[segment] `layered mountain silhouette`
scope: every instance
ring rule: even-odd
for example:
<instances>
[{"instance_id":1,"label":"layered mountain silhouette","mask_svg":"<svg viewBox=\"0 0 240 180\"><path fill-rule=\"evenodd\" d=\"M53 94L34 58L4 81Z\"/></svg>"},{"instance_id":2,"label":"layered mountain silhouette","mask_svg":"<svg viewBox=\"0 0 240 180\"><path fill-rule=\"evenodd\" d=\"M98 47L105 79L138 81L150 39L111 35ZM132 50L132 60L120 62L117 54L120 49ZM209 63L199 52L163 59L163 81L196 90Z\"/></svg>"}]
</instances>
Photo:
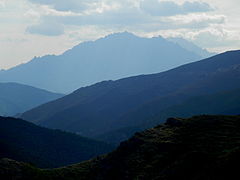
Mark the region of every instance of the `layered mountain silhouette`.
<instances>
[{"instance_id":1,"label":"layered mountain silhouette","mask_svg":"<svg viewBox=\"0 0 240 180\"><path fill-rule=\"evenodd\" d=\"M240 140L240 116L215 116L203 115L186 119L180 118L169 118L164 125L160 125L140 133L137 133L127 141L123 142L115 151L104 156L100 157L78 164L56 169L46 170L35 168L27 164L8 159L4 159L0 160L0 175L7 180L59 180L57 179L66 180L131 180L135 179L144 180L173 180L177 179L192 180L210 179L219 180L232 180L239 179L240 145L239 138Z\"/></svg>"},{"instance_id":2,"label":"layered mountain silhouette","mask_svg":"<svg viewBox=\"0 0 240 180\"><path fill-rule=\"evenodd\" d=\"M207 59L181 66L177 68L164 72L156 74L137 76L114 81L106 81L76 90L75 92L62 98L43 105L24 113L22 117L27 120L51 128L57 128L78 133L82 135L94 137L123 128L136 126L144 124L153 126L152 119L160 114L160 112L172 106L178 105L190 101L193 97L212 95L226 91L234 91L240 88L240 51L230 51ZM232 109L221 109L219 105L217 110L211 112L216 113L235 113L239 111L238 100ZM206 113L203 107L208 105L199 103L198 105L201 113ZM160 123L158 120L154 123Z\"/></svg>"},{"instance_id":3,"label":"layered mountain silhouette","mask_svg":"<svg viewBox=\"0 0 240 180\"><path fill-rule=\"evenodd\" d=\"M36 87L46 89L54 92L69 93L81 87L105 80L114 80L135 75L155 73L163 71L191 62L202 59L202 57L208 57L210 53L203 54L198 52L183 48L178 44L167 40L161 37L149 38L141 38L127 32L123 32L110 35L95 41L85 42L78 45L58 56L53 55L49 55L41 57L37 57L25 64L20 65L5 71L0 71L0 82L16 82L30 85ZM196 48L201 52L200 48Z\"/></svg>"},{"instance_id":4,"label":"layered mountain silhouette","mask_svg":"<svg viewBox=\"0 0 240 180\"><path fill-rule=\"evenodd\" d=\"M21 161L27 162L33 164L38 167L46 168L50 168L63 166L71 164L90 159L98 155L106 153L114 149L112 146L105 143L82 137L75 134L69 133L64 132L59 130L53 130L40 127L26 121L19 119L12 118L8 117L0 117L0 158L10 158Z\"/></svg>"},{"instance_id":5,"label":"layered mountain silhouette","mask_svg":"<svg viewBox=\"0 0 240 180\"><path fill-rule=\"evenodd\" d=\"M21 113L38 106L40 105L59 98L63 96L63 94L54 93L44 90L25 85L20 84L16 83L0 83L0 115L5 116L12 116Z\"/></svg>"}]
</instances>

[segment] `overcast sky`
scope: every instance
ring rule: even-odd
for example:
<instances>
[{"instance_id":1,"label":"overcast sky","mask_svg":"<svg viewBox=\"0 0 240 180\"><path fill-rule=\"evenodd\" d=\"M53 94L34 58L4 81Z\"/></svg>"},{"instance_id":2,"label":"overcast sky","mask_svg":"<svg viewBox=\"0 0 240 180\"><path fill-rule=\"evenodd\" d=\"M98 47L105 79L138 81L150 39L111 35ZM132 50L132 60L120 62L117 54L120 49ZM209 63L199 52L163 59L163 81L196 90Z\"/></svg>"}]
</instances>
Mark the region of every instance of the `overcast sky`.
<instances>
[{"instance_id":1,"label":"overcast sky","mask_svg":"<svg viewBox=\"0 0 240 180\"><path fill-rule=\"evenodd\" d=\"M240 49L240 0L205 0L201 1L191 0L127 0L0 0L0 69L5 69L30 60L35 56L40 56L48 54L60 54L71 47L84 41L97 39L111 33L125 31L132 32L140 36L150 37L154 36L175 37L182 37L192 41L201 47L206 48L211 51L220 52L233 49Z\"/></svg>"}]
</instances>

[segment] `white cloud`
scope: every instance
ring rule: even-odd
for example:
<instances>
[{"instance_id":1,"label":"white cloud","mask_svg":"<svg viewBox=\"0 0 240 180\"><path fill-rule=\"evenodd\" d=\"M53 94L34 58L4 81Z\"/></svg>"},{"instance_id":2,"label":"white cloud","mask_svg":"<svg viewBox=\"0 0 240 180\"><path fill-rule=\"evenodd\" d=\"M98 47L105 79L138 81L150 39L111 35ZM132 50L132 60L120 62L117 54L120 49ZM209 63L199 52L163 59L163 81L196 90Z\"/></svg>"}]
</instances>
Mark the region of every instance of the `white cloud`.
<instances>
[{"instance_id":1,"label":"white cloud","mask_svg":"<svg viewBox=\"0 0 240 180\"><path fill-rule=\"evenodd\" d=\"M209 48L212 49L217 49L217 48L221 49L221 47L227 47L227 46L231 47L234 45L238 45L240 48L240 34L238 31L234 31L223 29L212 28L208 28L192 34L192 40L196 43L203 47Z\"/></svg>"},{"instance_id":2,"label":"white cloud","mask_svg":"<svg viewBox=\"0 0 240 180\"><path fill-rule=\"evenodd\" d=\"M30 2L38 4L47 5L48 5L59 11L70 11L77 12L82 11L88 9L90 5L98 1L96 0L80 0L82 1L74 0L66 0L68 1L60 0L29 0Z\"/></svg>"},{"instance_id":3,"label":"white cloud","mask_svg":"<svg viewBox=\"0 0 240 180\"><path fill-rule=\"evenodd\" d=\"M171 24L175 27L172 27L177 29L180 28L197 29L205 28L211 25L216 24L224 24L226 20L226 17L223 15L217 15L199 14L193 14L189 15L185 15L173 16L168 18L167 21L171 22Z\"/></svg>"},{"instance_id":4,"label":"white cloud","mask_svg":"<svg viewBox=\"0 0 240 180\"><path fill-rule=\"evenodd\" d=\"M5 8L5 0L1 0L0 3L0 8Z\"/></svg>"},{"instance_id":5,"label":"white cloud","mask_svg":"<svg viewBox=\"0 0 240 180\"><path fill-rule=\"evenodd\" d=\"M144 7L148 8L149 5L155 7L160 8L156 6L164 4L162 8L171 15L176 14L177 10L179 14L184 14L196 11L197 12L207 11L212 10L210 6L206 3L190 2L186 2L179 5L173 2L168 1L160 2L156 0L145 1L130 1L126 0L113 2L109 0L97 1L86 1L81 2L87 4L88 4L88 8L80 12L64 11L60 11L49 6L43 5L40 6L40 11L42 15L40 22L37 26L34 24L34 28L42 29L46 30L46 31L34 31L33 32L46 35L50 35L53 33L47 33L47 26L47 22L43 23L44 19L48 19L50 18L57 24L62 24L66 26L72 25L83 26L96 25L100 26L104 26L107 28L114 26L118 28L124 27L131 30L133 26L137 28L138 27L150 29L154 30L155 28L161 29L184 28L202 28L215 23L224 23L224 17L211 17L209 14L208 16L201 13L195 14L185 15L179 16L181 15L166 17L156 16L151 13L147 13L143 8ZM65 4L61 1L45 1L41 0L37 3L46 4L56 4ZM151 4L151 2L155 2L155 4ZM171 8L174 12L170 12ZM72 0L69 4L70 4L74 1ZM187 19L190 22L186 22ZM32 31L26 31L31 33ZM178 8L173 8L176 6Z\"/></svg>"},{"instance_id":6,"label":"white cloud","mask_svg":"<svg viewBox=\"0 0 240 180\"><path fill-rule=\"evenodd\" d=\"M33 34L38 34L50 36L58 36L64 34L64 26L61 24L47 20L39 24L34 25L27 27L26 32Z\"/></svg>"},{"instance_id":7,"label":"white cloud","mask_svg":"<svg viewBox=\"0 0 240 180\"><path fill-rule=\"evenodd\" d=\"M172 16L180 14L184 14L200 12L205 12L212 11L213 9L210 5L206 3L200 2L194 1L196 2L191 2L187 1L182 4L178 4L172 1L168 1L150 0L142 0L140 4L141 9L150 14L150 15L159 16Z\"/></svg>"}]
</instances>

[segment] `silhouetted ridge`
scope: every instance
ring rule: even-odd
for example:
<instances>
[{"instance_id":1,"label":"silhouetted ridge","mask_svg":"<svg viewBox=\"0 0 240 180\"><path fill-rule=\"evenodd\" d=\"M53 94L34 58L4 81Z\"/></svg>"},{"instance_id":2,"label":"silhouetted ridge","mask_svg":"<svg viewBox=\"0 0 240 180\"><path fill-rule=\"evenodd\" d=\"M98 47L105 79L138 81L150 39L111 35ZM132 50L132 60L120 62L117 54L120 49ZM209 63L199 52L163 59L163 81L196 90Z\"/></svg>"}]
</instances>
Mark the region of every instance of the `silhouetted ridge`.
<instances>
[{"instance_id":1,"label":"silhouetted ridge","mask_svg":"<svg viewBox=\"0 0 240 180\"><path fill-rule=\"evenodd\" d=\"M114 151L107 155L93 159L89 161L58 169L46 170L35 169L24 164L5 159L0 161L0 172L3 176L8 177L13 176L14 180L17 176L21 179L27 180L33 177L37 180L41 179L50 180L60 179L67 180L96 180L131 180L135 179L144 180L150 179L173 180L177 179L194 180L210 179L225 180L232 180L239 179L240 143L239 141L240 137L240 116L216 116L202 115L184 119L170 119L165 125L161 125L136 134L131 138L123 143ZM172 125L173 121L181 123L181 126ZM11 170L7 171L8 167Z\"/></svg>"},{"instance_id":2,"label":"silhouetted ridge","mask_svg":"<svg viewBox=\"0 0 240 180\"><path fill-rule=\"evenodd\" d=\"M177 44L160 37L154 38L143 38L127 32L112 34L94 41L84 42L68 50L62 54L57 56L53 55L49 55L41 57L36 57L27 63L18 66L5 71L0 71L0 82L16 82L26 84L56 92L69 93L81 87L87 86L101 81L110 79L114 80L131 76L161 72L183 64L199 60L203 57L195 53L185 49Z\"/></svg>"},{"instance_id":3,"label":"silhouetted ridge","mask_svg":"<svg viewBox=\"0 0 240 180\"><path fill-rule=\"evenodd\" d=\"M110 34L108 35L104 38L101 39L116 39L114 38L118 39L133 38L138 38L138 36L137 36L132 33L125 31L126 32L122 32Z\"/></svg>"},{"instance_id":4,"label":"silhouetted ridge","mask_svg":"<svg viewBox=\"0 0 240 180\"><path fill-rule=\"evenodd\" d=\"M101 142L79 136L75 134L65 132L58 130L53 130L40 127L26 121L19 119L12 118L8 117L0 117L0 158L10 158L15 160L27 162L36 165L37 167L50 168L63 166L75 163L89 159L108 152L114 148L111 145Z\"/></svg>"}]
</instances>

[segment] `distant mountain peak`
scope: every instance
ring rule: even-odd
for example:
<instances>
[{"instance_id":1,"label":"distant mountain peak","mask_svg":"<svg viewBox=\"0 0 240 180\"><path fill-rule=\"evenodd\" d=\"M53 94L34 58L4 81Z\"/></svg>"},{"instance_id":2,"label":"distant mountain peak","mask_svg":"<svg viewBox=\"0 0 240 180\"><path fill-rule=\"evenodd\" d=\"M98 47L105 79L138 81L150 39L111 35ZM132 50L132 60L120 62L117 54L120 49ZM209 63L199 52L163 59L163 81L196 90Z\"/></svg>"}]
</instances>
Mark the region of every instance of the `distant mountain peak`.
<instances>
[{"instance_id":1,"label":"distant mountain peak","mask_svg":"<svg viewBox=\"0 0 240 180\"><path fill-rule=\"evenodd\" d=\"M145 37L140 37L130 32L125 31L123 32L114 33L100 39L81 43L66 51L60 55L48 55L40 57L36 57L27 63L23 64L2 73L1 71L0 82L17 82L23 84L27 84L36 87L49 90L54 92L69 93L79 88L105 80L114 80L137 75L155 73L165 71L170 69L187 63L196 61L201 59L201 56L180 46L175 43L170 42L160 36L152 38Z\"/></svg>"},{"instance_id":2,"label":"distant mountain peak","mask_svg":"<svg viewBox=\"0 0 240 180\"><path fill-rule=\"evenodd\" d=\"M166 39L167 40L171 42L175 43L179 45L185 49L186 49L199 55L203 58L210 57L216 55L216 53L214 52L210 52L205 49L203 49L191 41L185 39L181 37L171 37Z\"/></svg>"},{"instance_id":3,"label":"distant mountain peak","mask_svg":"<svg viewBox=\"0 0 240 180\"><path fill-rule=\"evenodd\" d=\"M164 37L160 35L151 37L143 37L135 34L131 32L125 31L121 32L119 32L110 34L104 37L103 39L106 38L139 38L154 39L163 39L165 40L165 38L162 38Z\"/></svg>"},{"instance_id":4,"label":"distant mountain peak","mask_svg":"<svg viewBox=\"0 0 240 180\"><path fill-rule=\"evenodd\" d=\"M132 33L127 31L122 31L124 32L119 32L110 34L106 36L103 38L102 39L117 38L125 38L123 39L128 38L135 38L139 36L136 36L136 35Z\"/></svg>"}]
</instances>

